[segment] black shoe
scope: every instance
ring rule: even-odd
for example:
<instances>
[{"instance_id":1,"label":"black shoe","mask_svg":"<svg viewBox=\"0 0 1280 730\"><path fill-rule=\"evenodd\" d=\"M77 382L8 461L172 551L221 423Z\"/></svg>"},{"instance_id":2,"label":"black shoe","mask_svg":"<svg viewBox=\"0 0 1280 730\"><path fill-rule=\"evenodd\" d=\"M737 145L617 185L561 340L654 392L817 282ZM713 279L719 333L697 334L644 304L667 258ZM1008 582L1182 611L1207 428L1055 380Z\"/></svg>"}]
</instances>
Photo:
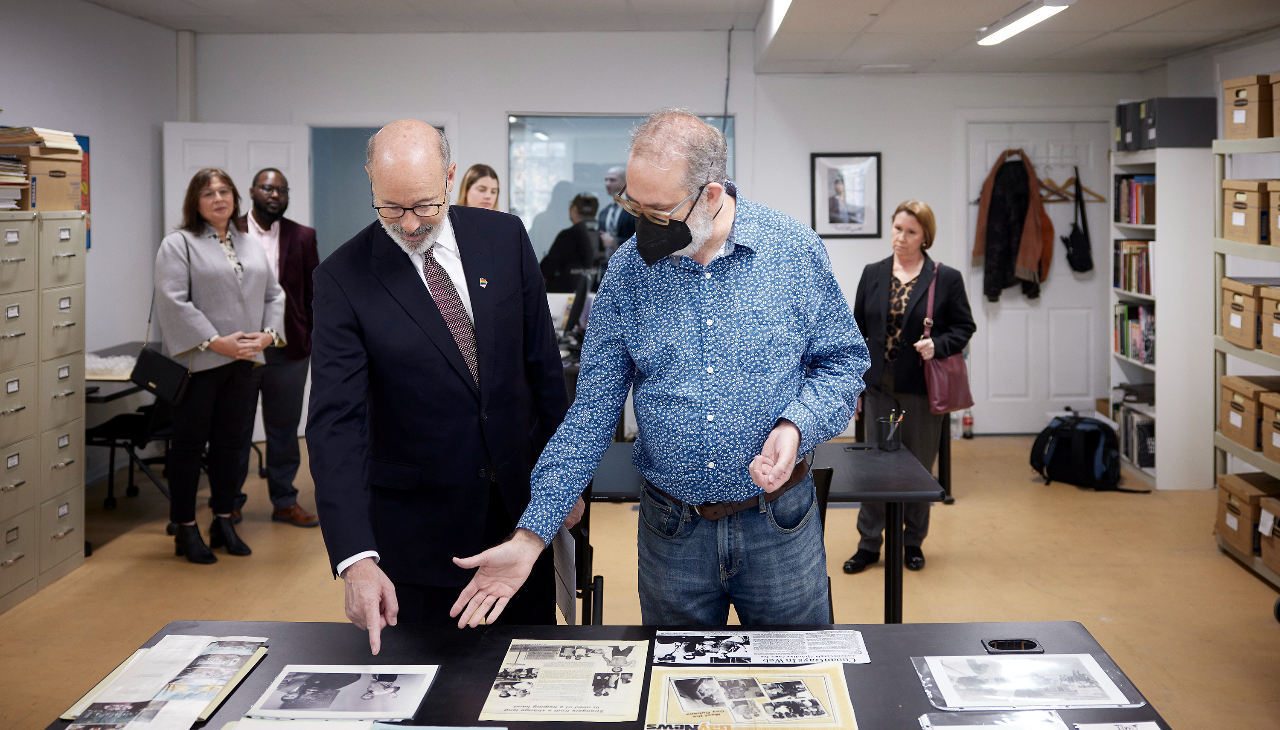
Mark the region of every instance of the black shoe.
<instances>
[{"instance_id":1,"label":"black shoe","mask_svg":"<svg viewBox=\"0 0 1280 730\"><path fill-rule=\"evenodd\" d=\"M200 564L211 564L218 560L203 540L196 526L177 524L175 532L175 555L180 556L186 555L187 561Z\"/></svg>"},{"instance_id":2,"label":"black shoe","mask_svg":"<svg viewBox=\"0 0 1280 730\"><path fill-rule=\"evenodd\" d=\"M906 546L904 550L904 564L907 569L915 571L921 570L925 565L925 558L920 547Z\"/></svg>"},{"instance_id":3,"label":"black shoe","mask_svg":"<svg viewBox=\"0 0 1280 730\"><path fill-rule=\"evenodd\" d=\"M225 547L229 555L246 556L251 554L251 550L236 534L232 518L215 516L210 532L210 548Z\"/></svg>"},{"instance_id":4,"label":"black shoe","mask_svg":"<svg viewBox=\"0 0 1280 730\"><path fill-rule=\"evenodd\" d=\"M859 549L851 558L844 563L843 567L843 571L848 574L852 574L861 572L867 567L878 562L880 558L879 552L875 552Z\"/></svg>"}]
</instances>

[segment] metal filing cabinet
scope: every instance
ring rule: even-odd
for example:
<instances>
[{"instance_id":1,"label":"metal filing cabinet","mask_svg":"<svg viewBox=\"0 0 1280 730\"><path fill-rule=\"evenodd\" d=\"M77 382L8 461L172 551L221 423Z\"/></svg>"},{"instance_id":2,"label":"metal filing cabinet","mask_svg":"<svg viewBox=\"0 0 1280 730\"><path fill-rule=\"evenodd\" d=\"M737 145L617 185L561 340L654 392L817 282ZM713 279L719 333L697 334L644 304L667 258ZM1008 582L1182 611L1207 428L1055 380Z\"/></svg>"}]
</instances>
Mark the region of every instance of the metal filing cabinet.
<instances>
[{"instance_id":1,"label":"metal filing cabinet","mask_svg":"<svg viewBox=\"0 0 1280 730\"><path fill-rule=\"evenodd\" d=\"M81 485L70 489L41 504L39 511L40 527L37 536L40 554L40 572L38 587L42 588L81 564L83 560L84 510L84 489Z\"/></svg>"},{"instance_id":2,"label":"metal filing cabinet","mask_svg":"<svg viewBox=\"0 0 1280 730\"><path fill-rule=\"evenodd\" d=\"M7 520L0 521L0 559L0 611L6 610L36 592L39 554L39 518L37 509L33 508Z\"/></svg>"},{"instance_id":3,"label":"metal filing cabinet","mask_svg":"<svg viewBox=\"0 0 1280 730\"><path fill-rule=\"evenodd\" d=\"M0 371L36 362L39 328L39 320L37 312L37 294L33 291L27 292L0 294Z\"/></svg>"},{"instance_id":4,"label":"metal filing cabinet","mask_svg":"<svg viewBox=\"0 0 1280 730\"><path fill-rule=\"evenodd\" d=\"M41 290L85 283L85 211L50 211L40 213L39 242L39 280Z\"/></svg>"},{"instance_id":5,"label":"metal filing cabinet","mask_svg":"<svg viewBox=\"0 0 1280 730\"><path fill-rule=\"evenodd\" d=\"M36 289L38 223L37 214L29 211L0 213L0 293L8 293Z\"/></svg>"},{"instance_id":6,"label":"metal filing cabinet","mask_svg":"<svg viewBox=\"0 0 1280 730\"><path fill-rule=\"evenodd\" d=\"M52 499L57 494L83 483L84 446L84 428L82 419L41 433L39 438L40 492L42 500Z\"/></svg>"},{"instance_id":7,"label":"metal filing cabinet","mask_svg":"<svg viewBox=\"0 0 1280 730\"><path fill-rule=\"evenodd\" d=\"M42 290L40 296L40 319L41 323L39 349L41 360L46 360L77 352L83 353L84 343L85 287L81 285Z\"/></svg>"},{"instance_id":8,"label":"metal filing cabinet","mask_svg":"<svg viewBox=\"0 0 1280 730\"><path fill-rule=\"evenodd\" d=\"M85 385L84 358L82 353L75 353L41 363L39 374L38 428L42 432L83 417L85 413L84 389Z\"/></svg>"},{"instance_id":9,"label":"metal filing cabinet","mask_svg":"<svg viewBox=\"0 0 1280 730\"><path fill-rule=\"evenodd\" d=\"M0 521L8 520L24 511L36 507L40 500L39 486L36 474L38 452L36 439L32 437L0 449Z\"/></svg>"},{"instance_id":10,"label":"metal filing cabinet","mask_svg":"<svg viewBox=\"0 0 1280 730\"><path fill-rule=\"evenodd\" d=\"M0 444L9 444L34 435L36 431L38 393L35 364L0 372L0 432Z\"/></svg>"}]
</instances>

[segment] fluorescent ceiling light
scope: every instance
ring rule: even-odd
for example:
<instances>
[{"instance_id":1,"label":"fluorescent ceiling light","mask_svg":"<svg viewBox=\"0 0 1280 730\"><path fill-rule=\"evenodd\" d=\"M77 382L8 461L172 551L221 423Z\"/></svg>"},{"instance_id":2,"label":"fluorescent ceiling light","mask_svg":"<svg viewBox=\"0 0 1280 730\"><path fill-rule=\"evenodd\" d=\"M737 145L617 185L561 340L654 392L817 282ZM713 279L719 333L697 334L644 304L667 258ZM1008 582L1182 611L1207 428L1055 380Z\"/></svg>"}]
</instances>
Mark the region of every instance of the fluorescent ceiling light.
<instances>
[{"instance_id":1,"label":"fluorescent ceiling light","mask_svg":"<svg viewBox=\"0 0 1280 730\"><path fill-rule=\"evenodd\" d=\"M543 132L537 131L539 132L534 132L534 136L539 140L544 142L549 140L549 136Z\"/></svg>"},{"instance_id":2,"label":"fluorescent ceiling light","mask_svg":"<svg viewBox=\"0 0 1280 730\"><path fill-rule=\"evenodd\" d=\"M1017 34L1066 9L1069 5L1074 4L1075 0L1033 0L989 26L980 30L977 41L979 45L995 45Z\"/></svg>"}]
</instances>

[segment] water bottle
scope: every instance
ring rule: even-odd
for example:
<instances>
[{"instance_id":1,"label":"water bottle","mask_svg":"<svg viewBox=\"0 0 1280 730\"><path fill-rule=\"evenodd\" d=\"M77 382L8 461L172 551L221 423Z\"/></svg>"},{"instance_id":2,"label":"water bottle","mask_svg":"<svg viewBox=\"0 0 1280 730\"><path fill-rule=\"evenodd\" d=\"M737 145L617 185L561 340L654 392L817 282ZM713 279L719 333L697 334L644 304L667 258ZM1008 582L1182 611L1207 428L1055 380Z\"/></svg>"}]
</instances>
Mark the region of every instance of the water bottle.
<instances>
[{"instance_id":1,"label":"water bottle","mask_svg":"<svg viewBox=\"0 0 1280 730\"><path fill-rule=\"evenodd\" d=\"M973 439L973 417L971 409L966 409L963 414L961 421L962 425L962 437L965 439Z\"/></svg>"}]
</instances>

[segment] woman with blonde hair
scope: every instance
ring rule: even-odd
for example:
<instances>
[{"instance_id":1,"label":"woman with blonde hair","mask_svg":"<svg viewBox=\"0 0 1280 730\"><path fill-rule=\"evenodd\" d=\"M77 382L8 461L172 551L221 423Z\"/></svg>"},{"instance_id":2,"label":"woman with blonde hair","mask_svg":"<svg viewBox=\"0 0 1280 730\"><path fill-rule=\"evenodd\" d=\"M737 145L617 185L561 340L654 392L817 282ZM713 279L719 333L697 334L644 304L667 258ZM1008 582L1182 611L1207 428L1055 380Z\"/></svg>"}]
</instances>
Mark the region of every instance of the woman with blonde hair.
<instances>
[{"instance_id":1,"label":"woman with blonde hair","mask_svg":"<svg viewBox=\"0 0 1280 730\"><path fill-rule=\"evenodd\" d=\"M877 419L900 414L902 443L928 470L932 470L942 435L943 415L931 413L924 373L924 362L936 357L943 358L962 352L976 329L960 270L935 263L926 253L935 240L936 224L933 210L922 201L908 200L898 206L891 220L892 256L866 266L856 291L854 317L866 340L872 364L863 377L867 387L862 399L861 418L865 419L868 440L875 439ZM844 565L845 573L857 573L879 560L886 519L885 504L863 502L857 524L861 539L856 553ZM920 547L928 531L930 504L922 502L905 504L905 567L919 571L926 563ZM929 286L935 286L930 338L923 338Z\"/></svg>"},{"instance_id":2,"label":"woman with blonde hair","mask_svg":"<svg viewBox=\"0 0 1280 730\"><path fill-rule=\"evenodd\" d=\"M477 164L470 167L463 176L459 186L456 205L461 206L483 208L493 210L498 210L499 181L497 173L492 167L482 164Z\"/></svg>"}]
</instances>

